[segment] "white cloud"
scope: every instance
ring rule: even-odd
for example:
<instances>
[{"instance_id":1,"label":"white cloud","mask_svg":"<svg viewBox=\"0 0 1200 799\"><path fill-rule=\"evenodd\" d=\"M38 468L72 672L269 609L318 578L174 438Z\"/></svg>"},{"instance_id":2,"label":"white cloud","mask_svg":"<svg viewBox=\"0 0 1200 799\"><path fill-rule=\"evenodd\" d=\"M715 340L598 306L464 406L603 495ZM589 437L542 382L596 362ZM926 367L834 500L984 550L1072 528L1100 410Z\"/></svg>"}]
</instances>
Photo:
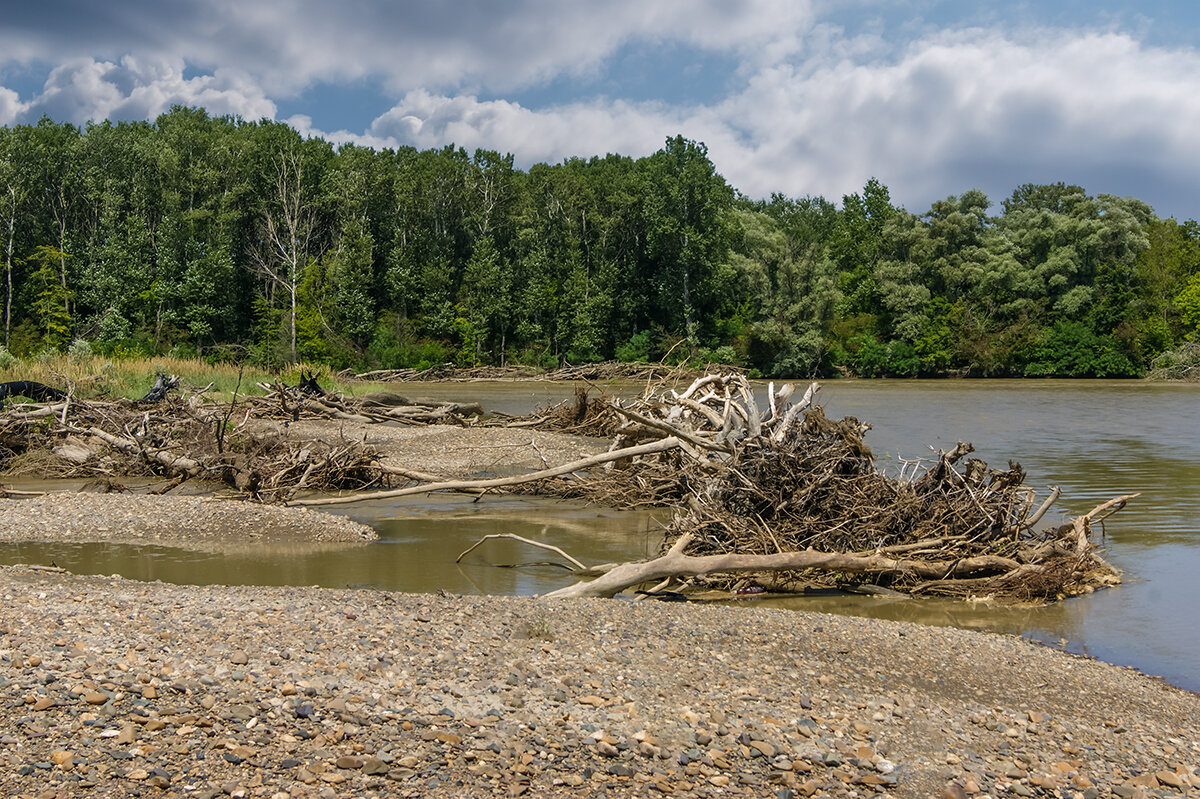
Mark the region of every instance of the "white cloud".
<instances>
[{"instance_id":1,"label":"white cloud","mask_svg":"<svg viewBox=\"0 0 1200 799\"><path fill-rule=\"evenodd\" d=\"M697 0L684 8L669 0L614 0L603 4L585 0L524 0L508 3L474 0L439 3L392 3L365 0L331 3L314 0L213 0L167 3L132 0L101 4L80 2L64 11L62 1L46 0L8 16L0 34L0 61L56 63L62 52L83 53L99 60L116 61L129 54L140 60L171 60L192 64L205 71L228 69L249 75L270 94L293 93L316 81L331 82L370 77L400 93L418 88L506 90L562 75L586 72L627 42L677 42L708 50L754 52L770 43L789 39L810 23L809 0Z\"/></svg>"},{"instance_id":2,"label":"white cloud","mask_svg":"<svg viewBox=\"0 0 1200 799\"><path fill-rule=\"evenodd\" d=\"M0 126L9 126L17 123L24 109L18 94L9 89L0 86Z\"/></svg>"},{"instance_id":3,"label":"white cloud","mask_svg":"<svg viewBox=\"0 0 1200 799\"><path fill-rule=\"evenodd\" d=\"M1200 172L1200 161L1188 142L1200 119L1200 57L1194 52L1151 49L1124 35L1058 32L1023 41L975 31L937 36L914 44L894 63L829 61L771 68L756 75L745 91L720 105L719 115L753 141L726 169L731 179L752 194L773 190L822 193L837 197L875 175L924 202L977 185L1006 191L1025 181L1053 181L1072 173L1090 175L1089 189L1102 192L1105 167L1127 164L1149 156L1164 168Z\"/></svg>"},{"instance_id":4,"label":"white cloud","mask_svg":"<svg viewBox=\"0 0 1200 799\"><path fill-rule=\"evenodd\" d=\"M614 151L640 156L661 146L665 137L676 133L707 142L712 160L733 185L755 197L779 191L794 195L813 193L839 200L875 175L899 193L898 199L919 212L936 199L977 186L998 200L1022 182L1078 181L1091 190L1138 194L1137 177L1191 181L1200 179L1200 158L1191 141L1200 121L1200 54L1147 48L1125 35L1057 32L1023 40L976 31L938 35L915 43L892 62L865 62L848 56L857 46L837 47L820 58L763 67L739 93L711 106L680 107L606 99L533 110L509 101L411 91L358 137L344 132L331 135L373 144L437 147L448 143L513 152L522 164Z\"/></svg>"},{"instance_id":5,"label":"white cloud","mask_svg":"<svg viewBox=\"0 0 1200 799\"><path fill-rule=\"evenodd\" d=\"M86 59L69 62L52 70L41 93L23 107L21 116L27 121L33 121L45 114L57 120L81 124L89 120L118 120L151 119L168 110L174 104L205 107L211 115L235 114L250 119L275 116L277 108L259 88L243 76L223 71L210 75L184 79L181 65L126 56L118 63Z\"/></svg>"},{"instance_id":6,"label":"white cloud","mask_svg":"<svg viewBox=\"0 0 1200 799\"><path fill-rule=\"evenodd\" d=\"M366 134L376 139L425 148L441 146L451 141L472 150L477 147L512 152L526 165L539 161L556 161L568 156L600 154L612 151L627 154L645 154L662 145L665 136L674 132L682 122L678 113L658 105L607 101L563 106L544 110L532 110L505 100L481 101L469 96L448 97L415 90L409 93L393 108L372 123Z\"/></svg>"},{"instance_id":7,"label":"white cloud","mask_svg":"<svg viewBox=\"0 0 1200 799\"><path fill-rule=\"evenodd\" d=\"M536 0L499 4L485 0L463 0L450 4L385 4L370 2L331 4L314 0L247 3L230 1L226 11L234 21L225 27L231 45L220 56L263 78L266 85L283 91L316 80L380 77L396 93L422 88L502 91L566 75L586 74L620 47L631 42L678 42L707 50L750 52L773 41L790 38L811 23L808 0L752 0L735 4L720 0L698 0L684 9L669 0L614 0L602 4L586 0Z\"/></svg>"}]
</instances>

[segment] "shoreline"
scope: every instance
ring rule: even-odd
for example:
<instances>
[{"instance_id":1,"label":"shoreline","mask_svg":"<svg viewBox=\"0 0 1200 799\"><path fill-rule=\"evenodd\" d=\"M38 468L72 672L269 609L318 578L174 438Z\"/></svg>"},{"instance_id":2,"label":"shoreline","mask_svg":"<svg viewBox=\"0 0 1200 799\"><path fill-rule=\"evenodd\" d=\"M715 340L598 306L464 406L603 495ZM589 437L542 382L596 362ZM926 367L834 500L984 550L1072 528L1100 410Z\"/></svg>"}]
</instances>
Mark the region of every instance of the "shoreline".
<instances>
[{"instance_id":1,"label":"shoreline","mask_svg":"<svg viewBox=\"0 0 1200 799\"><path fill-rule=\"evenodd\" d=\"M186 586L64 574L0 566L0 590L7 610L0 621L0 787L10 796L72 795L255 796L687 796L1184 796L1200 790L1200 697L1134 671L1061 652L1011 636L794 611L609 600L550 601L538 598L418 595L353 589Z\"/></svg>"},{"instance_id":2,"label":"shoreline","mask_svg":"<svg viewBox=\"0 0 1200 799\"><path fill-rule=\"evenodd\" d=\"M45 542L158 544L186 549L210 550L221 546L261 543L364 543L378 539L374 529L343 516L322 513L304 508L261 504L209 495L150 496L145 494L72 492L63 491L32 498L0 499L0 542Z\"/></svg>"}]
</instances>

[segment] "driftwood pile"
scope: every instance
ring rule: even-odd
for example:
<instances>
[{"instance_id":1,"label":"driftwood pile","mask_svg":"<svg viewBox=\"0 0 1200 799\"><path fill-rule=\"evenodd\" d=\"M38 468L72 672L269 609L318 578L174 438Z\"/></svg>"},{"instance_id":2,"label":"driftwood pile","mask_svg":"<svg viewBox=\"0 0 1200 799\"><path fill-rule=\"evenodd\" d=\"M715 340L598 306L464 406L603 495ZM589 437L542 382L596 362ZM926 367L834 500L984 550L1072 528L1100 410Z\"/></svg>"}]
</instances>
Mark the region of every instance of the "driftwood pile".
<instances>
[{"instance_id":1,"label":"driftwood pile","mask_svg":"<svg viewBox=\"0 0 1200 799\"><path fill-rule=\"evenodd\" d=\"M375 451L359 440L294 442L275 434L255 434L246 424L255 417L254 404L243 399L232 404L200 402L204 389L185 398L164 396L157 400L78 401L67 395L62 401L16 406L0 414L0 465L10 474L30 473L68 478L96 478L107 482L116 478L159 477L166 481L155 492L163 493L193 478L221 482L242 492L247 498L262 502L285 501L300 490L343 490L385 484L387 476L378 466Z\"/></svg>"},{"instance_id":2,"label":"driftwood pile","mask_svg":"<svg viewBox=\"0 0 1200 799\"><path fill-rule=\"evenodd\" d=\"M393 392L375 392L358 397L352 397L326 392L314 383L304 382L297 387L263 383L257 384L266 394L244 398L244 402L253 406L255 415L261 418L297 421L302 418L339 420L368 424L391 422L410 425L441 424L467 426L477 424L485 411L479 403L463 403L407 398Z\"/></svg>"},{"instance_id":3,"label":"driftwood pile","mask_svg":"<svg viewBox=\"0 0 1200 799\"><path fill-rule=\"evenodd\" d=\"M963 442L925 467L911 463L899 478L878 471L863 436L870 427L851 417L833 422L812 402L818 387L815 383L793 404L791 386L769 387L766 407L760 408L749 383L740 375L713 376L694 381L687 389L652 392L636 401L578 399L561 407L560 417L573 419L576 431L614 433L613 453L635 443L674 441L676 445L641 458L610 460L602 474L586 480L543 480L538 491L618 505L671 505L681 508L667 532L663 557L650 562L604 566L602 577L557 591L560 596L605 596L652 581L705 577L707 586L788 589L812 586L872 586L874 592L983 597L1006 601L1041 601L1081 593L1119 581L1119 573L1102 559L1091 536L1092 526L1122 507L1129 497L1120 497L1072 521L1038 527L1059 493L1054 489L1040 504L1017 463L996 471L979 459L965 459L974 448Z\"/></svg>"}]
</instances>

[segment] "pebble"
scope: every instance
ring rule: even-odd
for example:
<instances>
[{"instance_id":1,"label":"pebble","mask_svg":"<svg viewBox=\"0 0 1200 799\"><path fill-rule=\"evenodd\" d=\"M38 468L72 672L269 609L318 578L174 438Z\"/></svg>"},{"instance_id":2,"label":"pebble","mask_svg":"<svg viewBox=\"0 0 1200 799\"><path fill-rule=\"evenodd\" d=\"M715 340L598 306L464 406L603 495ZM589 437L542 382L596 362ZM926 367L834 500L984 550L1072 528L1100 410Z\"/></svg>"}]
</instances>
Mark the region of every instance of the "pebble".
<instances>
[{"instance_id":1,"label":"pebble","mask_svg":"<svg viewBox=\"0 0 1200 799\"><path fill-rule=\"evenodd\" d=\"M1200 698L1130 672L1008 637L785 611L598 601L547 604L534 598L441 597L299 588L173 586L0 567L0 593L11 610L0 623L0 657L21 662L0 681L0 794L38 796L68 780L90 795L224 797L540 796L557 789L574 795L865 799L874 796L937 796L955 799L1056 794L1081 799L1191 791L1200 755ZM553 616L554 642L528 637L529 620Z\"/></svg>"}]
</instances>

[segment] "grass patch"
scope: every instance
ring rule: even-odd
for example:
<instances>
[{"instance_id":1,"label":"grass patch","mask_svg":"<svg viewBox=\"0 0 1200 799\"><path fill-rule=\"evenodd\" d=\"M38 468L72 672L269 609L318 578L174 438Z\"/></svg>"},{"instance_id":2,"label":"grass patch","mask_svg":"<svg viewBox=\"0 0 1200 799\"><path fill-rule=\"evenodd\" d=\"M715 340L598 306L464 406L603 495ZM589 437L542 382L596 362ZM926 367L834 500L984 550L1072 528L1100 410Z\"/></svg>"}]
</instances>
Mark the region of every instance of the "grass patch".
<instances>
[{"instance_id":1,"label":"grass patch","mask_svg":"<svg viewBox=\"0 0 1200 799\"><path fill-rule=\"evenodd\" d=\"M142 397L154 383L158 372L179 376L187 388L198 389L213 382L213 387L206 396L223 401L231 401L235 389L242 395L260 395L264 393L256 384L282 380L291 386L297 384L304 371L315 373L320 384L329 391L359 394L382 387L386 384L344 384L333 381L328 367L300 364L277 373L254 367L228 364L211 364L198 358L190 359L171 357L116 359L99 356L79 357L57 352L6 364L0 361L0 381L31 380L66 390L72 386L77 395L84 398L102 396L136 399Z\"/></svg>"}]
</instances>

